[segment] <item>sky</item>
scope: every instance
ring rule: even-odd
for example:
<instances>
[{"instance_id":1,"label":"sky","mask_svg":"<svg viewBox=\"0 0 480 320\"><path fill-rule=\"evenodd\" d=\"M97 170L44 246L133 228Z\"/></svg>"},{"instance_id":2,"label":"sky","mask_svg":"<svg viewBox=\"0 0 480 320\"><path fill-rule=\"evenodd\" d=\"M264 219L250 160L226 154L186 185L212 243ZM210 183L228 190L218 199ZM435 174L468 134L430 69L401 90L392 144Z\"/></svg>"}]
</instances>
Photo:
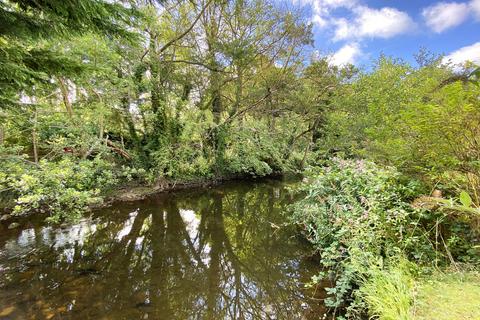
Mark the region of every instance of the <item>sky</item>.
<instances>
[{"instance_id":1,"label":"sky","mask_svg":"<svg viewBox=\"0 0 480 320\"><path fill-rule=\"evenodd\" d=\"M472 61L480 64L480 0L446 1L424 0L290 0L293 6L301 8L313 25L315 49L320 55L331 55L331 63L341 65L348 63L352 63L358 66L368 66L381 54L401 58L410 62L414 62L414 54L423 48L437 54L445 54L444 61L450 61L454 63L461 63L466 60Z\"/></svg>"}]
</instances>

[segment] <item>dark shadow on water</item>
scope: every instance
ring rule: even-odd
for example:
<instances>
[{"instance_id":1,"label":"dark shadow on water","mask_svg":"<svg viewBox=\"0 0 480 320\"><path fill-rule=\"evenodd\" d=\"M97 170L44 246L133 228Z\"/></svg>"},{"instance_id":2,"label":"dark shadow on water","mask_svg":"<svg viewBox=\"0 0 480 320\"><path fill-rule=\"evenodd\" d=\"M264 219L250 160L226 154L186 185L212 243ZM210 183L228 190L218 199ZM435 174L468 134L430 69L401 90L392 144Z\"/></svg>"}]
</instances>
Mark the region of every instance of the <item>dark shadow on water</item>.
<instances>
[{"instance_id":1,"label":"dark shadow on water","mask_svg":"<svg viewBox=\"0 0 480 320\"><path fill-rule=\"evenodd\" d=\"M143 201L119 205L96 212L93 218L63 227L53 227L37 221L17 230L0 229L0 319L320 319L324 311L320 300L312 298L316 291L303 286L318 271L317 265L309 256L308 246L299 239L292 227L284 227L285 217L281 213L292 200L290 193L285 189L286 182L269 180L260 182L232 182L215 188L187 190L180 192L159 195Z\"/></svg>"}]
</instances>

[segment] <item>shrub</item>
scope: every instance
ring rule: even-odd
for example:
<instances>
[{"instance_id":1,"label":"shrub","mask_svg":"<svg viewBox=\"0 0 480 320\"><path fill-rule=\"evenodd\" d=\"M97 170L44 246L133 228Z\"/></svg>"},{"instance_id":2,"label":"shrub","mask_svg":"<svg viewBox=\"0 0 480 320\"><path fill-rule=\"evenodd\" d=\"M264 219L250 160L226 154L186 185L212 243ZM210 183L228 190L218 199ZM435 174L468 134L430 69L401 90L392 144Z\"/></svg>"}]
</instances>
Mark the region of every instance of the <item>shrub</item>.
<instances>
[{"instance_id":1,"label":"shrub","mask_svg":"<svg viewBox=\"0 0 480 320\"><path fill-rule=\"evenodd\" d=\"M347 317L357 317L369 306L374 313L387 311L380 310L380 305L385 303L385 308L393 308L393 303L400 303L398 312L404 315L405 297L398 296L395 301L375 291L380 284L388 286L385 290L408 292L407 283L400 283L407 275L399 274L397 261L399 256L404 256L408 259L423 266L435 267L455 261L460 261L478 263L478 252L475 248L476 233L462 217L457 208L462 208L470 214L473 208L469 207L472 201L466 192L460 195L460 206L454 201L440 200L436 202L449 206L434 206L426 209L410 204L422 191L421 185L413 180L405 181L402 175L394 168L379 166L371 162L362 160L345 160L334 158L324 167L311 170L299 188L305 196L293 206L293 220L302 227L307 238L320 254L322 264L327 271L320 276L334 279L335 286L327 289L329 296L325 304L336 309L345 307ZM394 319L402 319L403 315Z\"/></svg>"},{"instance_id":2,"label":"shrub","mask_svg":"<svg viewBox=\"0 0 480 320\"><path fill-rule=\"evenodd\" d=\"M254 127L243 126L230 131L227 140L223 170L227 173L234 174L244 174L252 176L265 176L277 172L288 171L288 160L282 152L286 149L286 142L279 137L270 132L268 127L261 123L256 123Z\"/></svg>"},{"instance_id":3,"label":"shrub","mask_svg":"<svg viewBox=\"0 0 480 320\"><path fill-rule=\"evenodd\" d=\"M71 220L80 217L87 207L102 200L100 195L119 181L113 170L113 164L99 158L92 160L75 160L68 157L56 162L50 162L42 159L37 166L16 160L3 161L2 170L0 174L0 185L2 190L6 190L7 194L3 194L2 197L8 196L14 199L15 204L13 210L13 215L23 215L36 211L49 213L49 220L56 222L67 219Z\"/></svg>"},{"instance_id":4,"label":"shrub","mask_svg":"<svg viewBox=\"0 0 480 320\"><path fill-rule=\"evenodd\" d=\"M335 287L326 289L330 296L325 302L329 306L337 309L347 305L347 316L354 316L363 310L364 302L357 293L359 285L369 276L371 265L398 255L405 250L416 256L422 257L424 248L419 244L423 239L415 234L415 218L420 214L407 203L418 192L419 186L415 183L405 184L401 182L401 176L394 168L382 168L371 162L360 160L345 160L334 158L328 166L311 172L299 189L307 195L294 205L293 220L302 226L306 236L321 255L321 263L328 271L324 275L334 279Z\"/></svg>"},{"instance_id":5,"label":"shrub","mask_svg":"<svg viewBox=\"0 0 480 320\"><path fill-rule=\"evenodd\" d=\"M190 179L204 177L210 177L212 172L211 168L212 164L203 156L202 149L197 146L186 143L162 147L161 149L152 153L154 161L154 171L159 176L174 179Z\"/></svg>"}]
</instances>

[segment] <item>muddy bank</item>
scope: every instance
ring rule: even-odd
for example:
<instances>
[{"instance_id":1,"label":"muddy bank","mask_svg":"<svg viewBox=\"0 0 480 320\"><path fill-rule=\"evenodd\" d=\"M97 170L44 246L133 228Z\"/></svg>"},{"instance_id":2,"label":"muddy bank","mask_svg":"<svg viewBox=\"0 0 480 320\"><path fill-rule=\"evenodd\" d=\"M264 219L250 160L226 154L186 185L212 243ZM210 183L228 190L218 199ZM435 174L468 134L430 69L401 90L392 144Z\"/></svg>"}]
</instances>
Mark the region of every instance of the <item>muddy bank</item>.
<instances>
[{"instance_id":1,"label":"muddy bank","mask_svg":"<svg viewBox=\"0 0 480 320\"><path fill-rule=\"evenodd\" d=\"M112 192L112 194L107 196L102 203L90 206L90 209L103 208L108 207L117 202L128 202L142 200L149 196L165 192L170 192L189 188L206 187L217 185L225 181L232 180L235 178L217 178L213 179L182 181L173 181L165 180L153 185L124 186Z\"/></svg>"},{"instance_id":2,"label":"muddy bank","mask_svg":"<svg viewBox=\"0 0 480 320\"><path fill-rule=\"evenodd\" d=\"M216 186L227 181L256 181L264 179L281 179L287 174L281 173L274 173L267 176L261 177L253 177L249 175L238 175L224 176L207 179L177 180L159 179L154 185L139 185L123 186L113 191L107 195L102 203L91 206L90 209L104 208L112 205L117 202L128 202L142 200L149 196L152 196L156 194L175 191L192 188L200 188Z\"/></svg>"}]
</instances>

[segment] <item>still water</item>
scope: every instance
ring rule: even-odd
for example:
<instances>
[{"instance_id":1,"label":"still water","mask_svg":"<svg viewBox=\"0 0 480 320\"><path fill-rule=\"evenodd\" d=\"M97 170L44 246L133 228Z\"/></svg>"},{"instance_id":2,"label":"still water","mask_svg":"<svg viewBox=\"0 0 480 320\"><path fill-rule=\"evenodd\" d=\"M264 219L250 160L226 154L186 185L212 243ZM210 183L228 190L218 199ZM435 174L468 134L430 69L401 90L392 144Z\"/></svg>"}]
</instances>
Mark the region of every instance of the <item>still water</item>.
<instances>
[{"instance_id":1,"label":"still water","mask_svg":"<svg viewBox=\"0 0 480 320\"><path fill-rule=\"evenodd\" d=\"M213 188L188 190L158 195L142 201L120 204L95 212L91 218L69 225L51 227L40 220L27 223L14 231L0 225L0 319L241 319L320 319L324 311L316 289L304 286L317 271L317 264L310 256L309 246L299 238L293 228L285 226L285 208L293 199L286 187L289 183L273 180L259 182L232 182Z\"/></svg>"}]
</instances>

